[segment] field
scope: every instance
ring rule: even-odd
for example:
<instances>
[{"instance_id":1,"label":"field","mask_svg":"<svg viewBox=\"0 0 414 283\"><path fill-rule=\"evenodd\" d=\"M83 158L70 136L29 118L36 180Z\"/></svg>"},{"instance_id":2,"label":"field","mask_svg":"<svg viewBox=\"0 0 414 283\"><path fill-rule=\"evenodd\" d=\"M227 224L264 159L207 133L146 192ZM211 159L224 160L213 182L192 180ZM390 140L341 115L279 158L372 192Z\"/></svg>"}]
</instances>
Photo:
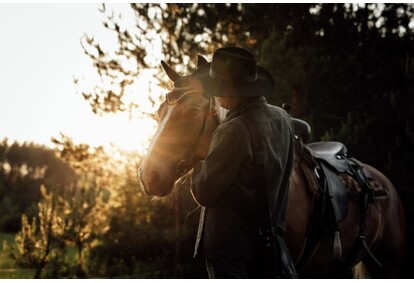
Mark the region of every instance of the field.
<instances>
[{"instance_id":1,"label":"field","mask_svg":"<svg viewBox=\"0 0 414 283\"><path fill-rule=\"evenodd\" d=\"M13 259L9 256L8 252L3 250L4 241L7 241L9 247L14 241L14 235L10 234L0 233L0 245L1 243L0 252L0 279L24 279L33 278L35 273L34 269L26 269L20 268L14 264Z\"/></svg>"}]
</instances>

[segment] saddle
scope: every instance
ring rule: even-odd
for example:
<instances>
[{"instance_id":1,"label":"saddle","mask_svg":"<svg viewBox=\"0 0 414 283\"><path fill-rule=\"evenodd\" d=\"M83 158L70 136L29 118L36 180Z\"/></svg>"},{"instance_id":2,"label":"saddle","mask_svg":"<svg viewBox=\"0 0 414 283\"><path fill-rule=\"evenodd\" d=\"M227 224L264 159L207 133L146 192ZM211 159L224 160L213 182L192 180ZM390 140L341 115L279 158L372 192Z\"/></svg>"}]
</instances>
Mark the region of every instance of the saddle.
<instances>
[{"instance_id":1,"label":"saddle","mask_svg":"<svg viewBox=\"0 0 414 283\"><path fill-rule=\"evenodd\" d=\"M327 142L316 142L305 145L304 141L308 141L310 134L310 127L305 121L294 118L291 118L295 128L296 142L295 153L298 160L297 164L304 175L305 181L318 200L314 208L314 213L318 215L313 224L308 236L309 243L305 249L303 256L311 257L312 250L316 249L321 233L325 233L334 230L333 248L334 254L334 259L340 259L342 256L342 250L340 238L339 223L347 217L348 213L348 205L349 199L364 199L363 205L366 207L369 201L379 198L384 198L388 197L387 193L378 182L377 183L361 162L354 158L348 156L347 148L344 144L335 141ZM369 254L376 260L367 247L363 233L364 227L360 227L360 238ZM361 215L361 219L366 217Z\"/></svg>"},{"instance_id":2,"label":"saddle","mask_svg":"<svg viewBox=\"0 0 414 283\"><path fill-rule=\"evenodd\" d=\"M324 185L322 181L324 177L327 184L328 191L333 200L336 212L336 218L338 222L344 219L347 214L347 205L348 199L360 199L365 184L372 200L375 199L387 198L388 194L378 182L373 178L369 172L361 162L355 158L348 156L348 151L346 147L343 143L335 141L306 143L309 139L311 129L308 123L302 120L295 118L291 118L295 128L296 142L296 156L299 160L301 170L305 177L307 183L313 192L318 194L317 190Z\"/></svg>"}]
</instances>

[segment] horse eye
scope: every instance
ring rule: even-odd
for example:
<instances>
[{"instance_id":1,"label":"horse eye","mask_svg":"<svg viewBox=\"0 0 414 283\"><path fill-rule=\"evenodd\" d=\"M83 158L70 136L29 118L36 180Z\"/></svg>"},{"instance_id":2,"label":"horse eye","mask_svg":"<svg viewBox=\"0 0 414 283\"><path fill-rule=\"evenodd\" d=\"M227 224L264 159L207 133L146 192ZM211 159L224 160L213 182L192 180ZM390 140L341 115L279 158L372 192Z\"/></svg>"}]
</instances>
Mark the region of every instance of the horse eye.
<instances>
[{"instance_id":1,"label":"horse eye","mask_svg":"<svg viewBox=\"0 0 414 283\"><path fill-rule=\"evenodd\" d=\"M190 108L185 111L186 115L190 117L194 117L200 114L201 110L200 112L200 108L199 108L194 107Z\"/></svg>"}]
</instances>

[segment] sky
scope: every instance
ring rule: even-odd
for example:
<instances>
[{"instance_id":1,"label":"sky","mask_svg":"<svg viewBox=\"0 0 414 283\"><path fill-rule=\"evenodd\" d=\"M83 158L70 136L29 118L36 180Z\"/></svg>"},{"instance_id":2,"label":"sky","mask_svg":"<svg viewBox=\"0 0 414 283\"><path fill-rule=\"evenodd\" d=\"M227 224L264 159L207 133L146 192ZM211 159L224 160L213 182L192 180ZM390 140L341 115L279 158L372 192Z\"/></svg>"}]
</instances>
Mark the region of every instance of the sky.
<instances>
[{"instance_id":1,"label":"sky","mask_svg":"<svg viewBox=\"0 0 414 283\"><path fill-rule=\"evenodd\" d=\"M78 143L88 143L94 146L113 144L125 149L139 149L148 137L142 134L142 129L150 127L149 123L135 118L128 122L128 115L108 115L101 117L92 113L89 105L78 92L73 81L74 76L87 77L95 73L92 66L92 61L84 54L80 41L83 34L105 37L105 29L102 24L103 17L99 11L99 4L8 4L0 3L0 141L7 136L10 141L30 141L52 147L51 137L60 137L59 133L65 134Z\"/></svg>"}]
</instances>

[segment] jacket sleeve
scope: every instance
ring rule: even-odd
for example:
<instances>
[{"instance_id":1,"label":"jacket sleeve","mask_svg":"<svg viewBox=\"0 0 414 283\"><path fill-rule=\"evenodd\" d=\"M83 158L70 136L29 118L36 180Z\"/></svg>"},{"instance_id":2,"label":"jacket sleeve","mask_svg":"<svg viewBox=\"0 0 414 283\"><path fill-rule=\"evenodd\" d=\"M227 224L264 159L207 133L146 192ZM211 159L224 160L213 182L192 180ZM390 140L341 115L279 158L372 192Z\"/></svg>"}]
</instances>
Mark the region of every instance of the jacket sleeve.
<instances>
[{"instance_id":1,"label":"jacket sleeve","mask_svg":"<svg viewBox=\"0 0 414 283\"><path fill-rule=\"evenodd\" d=\"M216 206L222 194L232 183L236 181L237 174L246 158L251 158L251 153L249 133L245 125L238 121L234 120L221 126L214 132L208 154L205 160L198 163L194 169L191 189L193 196L197 203L203 206Z\"/></svg>"}]
</instances>

